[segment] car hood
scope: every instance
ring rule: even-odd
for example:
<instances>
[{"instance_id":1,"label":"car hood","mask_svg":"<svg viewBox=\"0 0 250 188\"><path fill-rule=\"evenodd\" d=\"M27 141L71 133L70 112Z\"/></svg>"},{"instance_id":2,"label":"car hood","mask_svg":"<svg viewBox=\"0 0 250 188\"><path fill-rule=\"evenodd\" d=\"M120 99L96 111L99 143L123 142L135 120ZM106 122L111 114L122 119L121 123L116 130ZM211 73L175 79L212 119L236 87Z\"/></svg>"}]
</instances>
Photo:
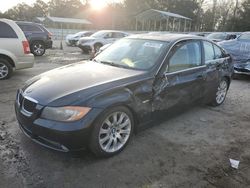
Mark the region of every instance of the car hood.
<instances>
[{"instance_id":1,"label":"car hood","mask_svg":"<svg viewBox=\"0 0 250 188\"><path fill-rule=\"evenodd\" d=\"M232 57L234 61L234 62L238 63L239 62L244 62L250 59L250 42L242 40L240 40L234 39L236 40L232 40L218 43L221 47L227 51Z\"/></svg>"},{"instance_id":2,"label":"car hood","mask_svg":"<svg viewBox=\"0 0 250 188\"><path fill-rule=\"evenodd\" d=\"M82 101L86 100L91 96L95 95L103 91L108 90L121 85L129 82L138 79L137 77L146 73L143 71L134 70L116 67L90 61L86 61L88 62L83 62L72 64L58 68L42 74L31 79L27 81L25 87L21 90L23 90L24 95L32 98L38 101L39 104L44 105L56 106L61 105L71 105L75 102L80 100Z\"/></svg>"}]
</instances>

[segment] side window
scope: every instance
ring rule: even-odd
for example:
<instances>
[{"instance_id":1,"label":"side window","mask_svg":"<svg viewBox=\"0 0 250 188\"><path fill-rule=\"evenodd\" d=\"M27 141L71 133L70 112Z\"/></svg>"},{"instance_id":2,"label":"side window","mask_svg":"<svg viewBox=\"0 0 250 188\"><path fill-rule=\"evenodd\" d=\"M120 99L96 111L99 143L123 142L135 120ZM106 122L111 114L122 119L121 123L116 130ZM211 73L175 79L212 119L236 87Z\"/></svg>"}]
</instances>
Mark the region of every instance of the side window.
<instances>
[{"instance_id":1,"label":"side window","mask_svg":"<svg viewBox=\"0 0 250 188\"><path fill-rule=\"evenodd\" d=\"M107 39L112 38L112 33L107 33L104 35L104 39L105 38Z\"/></svg>"},{"instance_id":2,"label":"side window","mask_svg":"<svg viewBox=\"0 0 250 188\"><path fill-rule=\"evenodd\" d=\"M214 59L215 56L214 51L213 44L209 42L205 41L203 41L204 49L205 57L205 61L215 60Z\"/></svg>"},{"instance_id":3,"label":"side window","mask_svg":"<svg viewBox=\"0 0 250 188\"><path fill-rule=\"evenodd\" d=\"M0 32L0 38L18 38L17 35L13 29L6 23L0 21L0 29L1 27Z\"/></svg>"},{"instance_id":4,"label":"side window","mask_svg":"<svg viewBox=\"0 0 250 188\"><path fill-rule=\"evenodd\" d=\"M190 68L196 67L201 65L201 49L200 42L198 41L192 41L194 42L189 42L185 43L178 48L170 59L169 61L168 72L173 72L183 70Z\"/></svg>"},{"instance_id":5,"label":"side window","mask_svg":"<svg viewBox=\"0 0 250 188\"><path fill-rule=\"evenodd\" d=\"M39 27L35 25L19 25L20 28L25 32L43 32L40 27Z\"/></svg>"},{"instance_id":6,"label":"side window","mask_svg":"<svg viewBox=\"0 0 250 188\"><path fill-rule=\"evenodd\" d=\"M114 34L113 32L113 37L111 38L122 38L126 36L122 33L116 32Z\"/></svg>"},{"instance_id":7,"label":"side window","mask_svg":"<svg viewBox=\"0 0 250 188\"><path fill-rule=\"evenodd\" d=\"M218 59L223 57L223 53L221 49L215 45L214 45L215 59Z\"/></svg>"}]
</instances>

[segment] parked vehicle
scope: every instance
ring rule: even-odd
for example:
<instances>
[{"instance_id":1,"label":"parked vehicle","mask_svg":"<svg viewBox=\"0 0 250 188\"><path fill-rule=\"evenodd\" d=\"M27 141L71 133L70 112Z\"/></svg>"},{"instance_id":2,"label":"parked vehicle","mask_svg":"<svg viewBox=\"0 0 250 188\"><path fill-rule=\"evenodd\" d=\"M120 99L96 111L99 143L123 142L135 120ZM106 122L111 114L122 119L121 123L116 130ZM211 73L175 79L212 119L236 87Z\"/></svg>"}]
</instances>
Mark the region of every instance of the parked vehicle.
<instances>
[{"instance_id":1,"label":"parked vehicle","mask_svg":"<svg viewBox=\"0 0 250 188\"><path fill-rule=\"evenodd\" d=\"M212 33L204 32L191 32L187 34L198 36L205 37L206 37L210 34Z\"/></svg>"},{"instance_id":2,"label":"parked vehicle","mask_svg":"<svg viewBox=\"0 0 250 188\"><path fill-rule=\"evenodd\" d=\"M34 61L34 57L30 52L29 44L23 32L22 31L14 21L6 19L0 19L0 80L10 78L14 69L17 70L22 69L29 68L33 67Z\"/></svg>"},{"instance_id":3,"label":"parked vehicle","mask_svg":"<svg viewBox=\"0 0 250 188\"><path fill-rule=\"evenodd\" d=\"M227 41L219 43L220 46L224 48L227 52L227 53L231 54L232 57L234 62L234 73L237 74L243 74L250 75L250 32L244 32L236 39L235 40Z\"/></svg>"},{"instance_id":4,"label":"parked vehicle","mask_svg":"<svg viewBox=\"0 0 250 188\"><path fill-rule=\"evenodd\" d=\"M41 56L45 53L46 49L52 48L52 43L53 45L52 39L52 35L43 25L35 23L29 22L23 22L17 21L19 22L16 22L20 28L21 28L29 42L31 50L32 53L36 56Z\"/></svg>"},{"instance_id":5,"label":"parked vehicle","mask_svg":"<svg viewBox=\"0 0 250 188\"><path fill-rule=\"evenodd\" d=\"M77 44L78 47L81 48L84 53L88 53L92 51L97 52L98 52L101 47L106 44L115 42L116 40L120 39L129 35L129 34L124 32L112 30L102 30L95 33L89 37L84 37L80 38Z\"/></svg>"},{"instance_id":6,"label":"parked vehicle","mask_svg":"<svg viewBox=\"0 0 250 188\"><path fill-rule=\"evenodd\" d=\"M65 66L37 76L26 82L25 86L18 91L15 106L17 119L23 132L34 141L52 149L66 152L74 150L80 150L87 146L98 156L109 157L118 153L126 146L132 134L152 122L160 114L166 114L170 110L192 104L198 101L220 106L224 101L231 81L232 69L232 62L231 57L215 44L203 38L189 35L169 34L163 36L143 34L127 37L118 41L110 46L91 61L82 62Z\"/></svg>"},{"instance_id":7,"label":"parked vehicle","mask_svg":"<svg viewBox=\"0 0 250 188\"><path fill-rule=\"evenodd\" d=\"M107 44L103 46L99 49L100 50L96 52L94 56L96 56L106 49L110 46L112 45L112 43L108 43L110 44Z\"/></svg>"},{"instance_id":8,"label":"parked vehicle","mask_svg":"<svg viewBox=\"0 0 250 188\"><path fill-rule=\"evenodd\" d=\"M227 40L231 40L237 38L237 34L231 33L215 32L217 33L212 33L208 35L207 34L207 38L215 42L219 42Z\"/></svg>"},{"instance_id":9,"label":"parked vehicle","mask_svg":"<svg viewBox=\"0 0 250 188\"><path fill-rule=\"evenodd\" d=\"M66 36L66 44L69 46L75 46L77 42L78 42L80 38L85 37L87 37L93 34L95 32L89 31L83 31L79 32L75 34L70 34Z\"/></svg>"}]
</instances>

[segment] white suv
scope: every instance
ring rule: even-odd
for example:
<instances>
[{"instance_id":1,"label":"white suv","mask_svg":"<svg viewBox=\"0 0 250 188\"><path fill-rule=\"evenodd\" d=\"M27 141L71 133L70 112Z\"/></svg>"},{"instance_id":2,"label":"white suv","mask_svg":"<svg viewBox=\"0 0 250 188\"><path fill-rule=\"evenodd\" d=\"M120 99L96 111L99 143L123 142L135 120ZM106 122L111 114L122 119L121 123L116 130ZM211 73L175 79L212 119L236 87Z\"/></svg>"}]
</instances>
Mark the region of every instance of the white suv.
<instances>
[{"instance_id":1,"label":"white suv","mask_svg":"<svg viewBox=\"0 0 250 188\"><path fill-rule=\"evenodd\" d=\"M78 47L82 49L82 51L87 53L92 51L97 52L98 52L100 48L104 45L111 43L113 43L117 40L127 36L129 36L129 34L125 32L113 30L102 30L95 33L89 37L84 37L80 38L77 44Z\"/></svg>"},{"instance_id":2,"label":"white suv","mask_svg":"<svg viewBox=\"0 0 250 188\"><path fill-rule=\"evenodd\" d=\"M33 66L34 62L34 58L33 54L30 53L30 49L29 44L23 32L15 22L11 20L5 19L0 19L0 80L6 79L10 77L14 69L15 70L34 67Z\"/></svg>"}]
</instances>

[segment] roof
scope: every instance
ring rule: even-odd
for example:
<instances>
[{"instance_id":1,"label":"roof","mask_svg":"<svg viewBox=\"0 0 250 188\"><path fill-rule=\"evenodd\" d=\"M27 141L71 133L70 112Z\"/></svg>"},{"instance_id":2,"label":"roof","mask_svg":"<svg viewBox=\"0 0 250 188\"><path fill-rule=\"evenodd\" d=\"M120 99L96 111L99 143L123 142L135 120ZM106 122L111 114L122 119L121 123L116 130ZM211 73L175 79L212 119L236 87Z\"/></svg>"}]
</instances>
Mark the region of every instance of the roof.
<instances>
[{"instance_id":1,"label":"roof","mask_svg":"<svg viewBox=\"0 0 250 188\"><path fill-rule=\"evenodd\" d=\"M126 38L142 39L155 40L171 42L182 39L204 39L204 37L202 37L186 34L139 34L135 35L132 35Z\"/></svg>"},{"instance_id":2,"label":"roof","mask_svg":"<svg viewBox=\"0 0 250 188\"><path fill-rule=\"evenodd\" d=\"M140 20L157 20L157 21L171 17L176 18L188 20L192 20L190 18L177 14L169 12L157 10L155 9L151 9L147 10L136 15L136 18Z\"/></svg>"},{"instance_id":3,"label":"roof","mask_svg":"<svg viewBox=\"0 0 250 188\"><path fill-rule=\"evenodd\" d=\"M85 19L68 18L57 17L53 17L49 16L44 19L49 20L56 23L66 23L81 24L92 24L91 22Z\"/></svg>"}]
</instances>

